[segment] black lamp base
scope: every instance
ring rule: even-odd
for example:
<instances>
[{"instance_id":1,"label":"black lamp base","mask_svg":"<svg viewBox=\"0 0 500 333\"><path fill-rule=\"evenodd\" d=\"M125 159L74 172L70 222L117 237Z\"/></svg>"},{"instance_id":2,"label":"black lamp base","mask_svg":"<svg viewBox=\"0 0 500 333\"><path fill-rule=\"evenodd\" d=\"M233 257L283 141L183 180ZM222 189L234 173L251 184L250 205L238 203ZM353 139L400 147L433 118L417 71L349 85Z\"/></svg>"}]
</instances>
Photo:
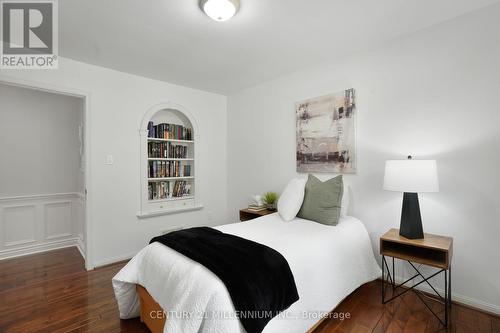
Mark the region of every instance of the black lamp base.
<instances>
[{"instance_id":1,"label":"black lamp base","mask_svg":"<svg viewBox=\"0 0 500 333\"><path fill-rule=\"evenodd\" d=\"M403 198L402 212L401 216L400 229L399 234L404 237L411 239L423 239L424 237L418 197L418 193L409 193L405 192Z\"/></svg>"}]
</instances>

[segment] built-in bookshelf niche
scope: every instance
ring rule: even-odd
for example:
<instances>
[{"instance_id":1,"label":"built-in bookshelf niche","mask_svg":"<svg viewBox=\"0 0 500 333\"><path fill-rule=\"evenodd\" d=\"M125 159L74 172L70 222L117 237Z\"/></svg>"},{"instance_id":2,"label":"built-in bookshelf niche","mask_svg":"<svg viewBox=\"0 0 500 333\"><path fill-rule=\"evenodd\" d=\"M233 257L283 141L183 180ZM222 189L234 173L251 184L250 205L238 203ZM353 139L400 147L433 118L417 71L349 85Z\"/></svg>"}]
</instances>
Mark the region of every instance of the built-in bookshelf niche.
<instances>
[{"instance_id":1,"label":"built-in bookshelf niche","mask_svg":"<svg viewBox=\"0 0 500 333\"><path fill-rule=\"evenodd\" d=\"M137 217L147 217L198 209L202 208L199 199L196 174L197 156L196 144L199 137L195 120L185 108L171 103L154 106L146 114L142 122L140 130L141 150L141 209Z\"/></svg>"}]
</instances>

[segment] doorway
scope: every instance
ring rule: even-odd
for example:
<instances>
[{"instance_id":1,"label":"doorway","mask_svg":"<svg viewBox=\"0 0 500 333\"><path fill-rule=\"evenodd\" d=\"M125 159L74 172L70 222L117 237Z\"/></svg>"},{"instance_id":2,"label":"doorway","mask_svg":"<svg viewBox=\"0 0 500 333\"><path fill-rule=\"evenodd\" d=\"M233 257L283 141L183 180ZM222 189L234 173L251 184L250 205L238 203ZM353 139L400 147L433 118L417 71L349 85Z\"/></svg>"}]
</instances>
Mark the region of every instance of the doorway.
<instances>
[{"instance_id":1,"label":"doorway","mask_svg":"<svg viewBox=\"0 0 500 333\"><path fill-rule=\"evenodd\" d=\"M77 247L89 268L89 230L87 215L87 181L88 177L87 152L87 103L86 96L60 91L48 90L35 86L0 80L0 260L67 247Z\"/></svg>"}]
</instances>

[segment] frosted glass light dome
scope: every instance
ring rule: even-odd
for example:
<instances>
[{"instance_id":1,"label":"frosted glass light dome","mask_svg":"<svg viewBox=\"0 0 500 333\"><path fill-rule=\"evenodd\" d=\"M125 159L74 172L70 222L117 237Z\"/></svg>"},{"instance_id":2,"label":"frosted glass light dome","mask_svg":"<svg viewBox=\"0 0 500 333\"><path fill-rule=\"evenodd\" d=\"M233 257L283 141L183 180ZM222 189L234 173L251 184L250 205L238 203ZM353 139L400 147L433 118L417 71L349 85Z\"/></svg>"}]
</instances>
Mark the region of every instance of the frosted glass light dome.
<instances>
[{"instance_id":1,"label":"frosted glass light dome","mask_svg":"<svg viewBox=\"0 0 500 333\"><path fill-rule=\"evenodd\" d=\"M199 3L202 9L206 14L208 16L214 20L219 22L226 21L233 17L239 9L239 0L203 0Z\"/></svg>"}]
</instances>

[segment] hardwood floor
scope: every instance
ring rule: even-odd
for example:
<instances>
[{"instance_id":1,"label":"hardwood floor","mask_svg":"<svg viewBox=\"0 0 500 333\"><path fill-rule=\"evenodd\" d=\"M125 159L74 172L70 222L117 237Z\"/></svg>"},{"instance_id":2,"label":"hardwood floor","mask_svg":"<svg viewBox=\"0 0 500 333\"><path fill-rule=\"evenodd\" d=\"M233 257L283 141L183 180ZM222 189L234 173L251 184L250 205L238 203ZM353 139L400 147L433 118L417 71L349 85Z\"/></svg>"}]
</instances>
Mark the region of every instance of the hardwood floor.
<instances>
[{"instance_id":1,"label":"hardwood floor","mask_svg":"<svg viewBox=\"0 0 500 333\"><path fill-rule=\"evenodd\" d=\"M100 332L104 333L127 332L148 332L147 328L137 319L123 321L119 319L117 307L111 284L111 279L122 267L124 263L112 265L87 272L84 267L84 263L76 247L59 250L8 260L0 261L0 333L83 332Z\"/></svg>"},{"instance_id":2,"label":"hardwood floor","mask_svg":"<svg viewBox=\"0 0 500 333\"><path fill-rule=\"evenodd\" d=\"M322 323L313 333L328 333L367 332L380 333L384 332L423 333L443 332L462 333L500 333L500 318L453 303L450 320L451 324L448 330L444 328L413 292L408 292L404 296L384 305L381 304L380 281L375 281L363 285L336 307L335 312L350 313L350 318L342 321L331 319ZM442 304L432 298L423 296L426 301L435 312L443 315L444 309ZM387 297L392 296L388 293Z\"/></svg>"},{"instance_id":3,"label":"hardwood floor","mask_svg":"<svg viewBox=\"0 0 500 333\"><path fill-rule=\"evenodd\" d=\"M103 333L128 332L149 332L139 319L120 320L111 284L111 278L123 267L123 263L106 266L89 272L85 271L83 261L76 247L8 260L0 261L0 333L82 332ZM350 312L350 318L342 320L330 319L324 322L316 329L314 333L361 332L409 332L444 332L465 333L500 332L500 318L492 316L457 305L453 307L451 328L446 331L440 328L437 321L410 291L405 297L384 306L380 302L380 282L373 282L360 287L337 307L336 312ZM432 307L438 311L440 304L431 300Z\"/></svg>"}]
</instances>

